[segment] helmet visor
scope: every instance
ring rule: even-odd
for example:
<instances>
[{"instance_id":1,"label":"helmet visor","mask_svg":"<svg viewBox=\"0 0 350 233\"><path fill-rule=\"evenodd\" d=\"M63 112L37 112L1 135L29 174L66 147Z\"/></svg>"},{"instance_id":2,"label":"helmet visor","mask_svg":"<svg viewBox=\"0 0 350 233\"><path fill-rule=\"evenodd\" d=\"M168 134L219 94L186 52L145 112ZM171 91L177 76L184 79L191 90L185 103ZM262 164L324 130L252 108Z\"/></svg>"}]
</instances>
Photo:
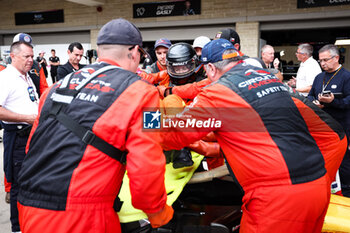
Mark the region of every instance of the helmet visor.
<instances>
[{"instance_id":1,"label":"helmet visor","mask_svg":"<svg viewBox=\"0 0 350 233\"><path fill-rule=\"evenodd\" d=\"M181 62L167 62L167 69L170 76L184 76L193 72L195 68L195 64L194 60L189 60L191 61Z\"/></svg>"}]
</instances>

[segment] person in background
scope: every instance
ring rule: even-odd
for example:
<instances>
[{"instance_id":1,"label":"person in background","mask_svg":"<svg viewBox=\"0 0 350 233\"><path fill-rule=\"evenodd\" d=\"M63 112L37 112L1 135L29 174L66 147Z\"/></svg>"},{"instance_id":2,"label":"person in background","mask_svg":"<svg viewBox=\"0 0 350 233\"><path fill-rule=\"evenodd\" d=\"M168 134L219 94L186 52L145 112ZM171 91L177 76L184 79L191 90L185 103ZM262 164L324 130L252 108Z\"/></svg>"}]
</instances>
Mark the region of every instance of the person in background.
<instances>
[{"instance_id":1,"label":"person in background","mask_svg":"<svg viewBox=\"0 0 350 233\"><path fill-rule=\"evenodd\" d=\"M11 184L10 193L11 226L12 232L21 232L18 217L17 199L19 188L18 177L25 154L25 148L29 135L30 131L38 112L38 107L39 97L37 88L29 73L32 69L34 56L33 52L32 39L28 34L20 33L14 37L13 42L10 48L11 64L7 65L6 69L0 72L0 117L4 130L4 167L6 179Z\"/></svg>"},{"instance_id":2,"label":"person in background","mask_svg":"<svg viewBox=\"0 0 350 233\"><path fill-rule=\"evenodd\" d=\"M54 84L56 82L57 72L58 66L60 65L60 61L59 57L56 56L56 52L55 49L51 49L51 55L52 55L49 59L50 67L51 65L50 72L52 80L52 84Z\"/></svg>"},{"instance_id":3,"label":"person in background","mask_svg":"<svg viewBox=\"0 0 350 233\"><path fill-rule=\"evenodd\" d=\"M45 75L43 69L38 62L34 60L33 63L32 67L29 71L28 74L30 77L35 87L36 92L39 97L40 97L43 92L48 88L48 86ZM32 40L31 36L25 33L18 33L13 39L13 43L22 42L28 43L32 45ZM5 190L6 194L5 199L6 203L10 203L10 197L11 183L7 181L6 177L6 173L5 171L4 181ZM12 61L12 60L10 56L8 60L10 65ZM5 164L5 170L7 169L6 161Z\"/></svg>"},{"instance_id":4,"label":"person in background","mask_svg":"<svg viewBox=\"0 0 350 233\"><path fill-rule=\"evenodd\" d=\"M234 47L237 51L240 51L241 48L240 43L240 38L237 32L231 28L226 28L217 32L215 36L214 40L219 39L225 39L231 42Z\"/></svg>"},{"instance_id":5,"label":"person in background","mask_svg":"<svg viewBox=\"0 0 350 233\"><path fill-rule=\"evenodd\" d=\"M143 81L135 74L144 53L141 33L135 25L124 19L113 19L103 26L97 35L97 45L98 61L64 78L62 82L54 84L45 94L39 108L40 115L35 122L27 148L27 153L19 176L20 188L18 201L21 228L24 233L53 232L58 233L83 233L87 232L102 233L116 233L121 232L117 211L120 204L117 197L126 170L130 181L130 187L133 206L145 212L152 227L157 228L167 223L172 217L174 209L166 204L167 196L164 184L165 158L159 143L159 132L144 132L142 120L144 109L148 107L159 107L159 93L154 86ZM85 85L78 87L75 85L84 81ZM76 92L72 92L72 87Z\"/></svg>"},{"instance_id":6,"label":"person in background","mask_svg":"<svg viewBox=\"0 0 350 233\"><path fill-rule=\"evenodd\" d=\"M78 42L74 42L69 45L67 52L68 54L68 60L66 64L62 65L59 66L57 70L57 79L56 81L63 79L66 75L76 71L84 67L84 65L80 64L80 61L83 56L84 52L83 46Z\"/></svg>"},{"instance_id":7,"label":"person in background","mask_svg":"<svg viewBox=\"0 0 350 233\"><path fill-rule=\"evenodd\" d=\"M196 38L195 39L192 46L195 50L198 57L199 58L201 57L201 53L202 49L204 46L205 45L211 41L208 37L204 36L200 36Z\"/></svg>"},{"instance_id":8,"label":"person in background","mask_svg":"<svg viewBox=\"0 0 350 233\"><path fill-rule=\"evenodd\" d=\"M47 62L45 58L44 59L45 51L44 52L43 50L39 52L39 56L36 59L36 60L40 65L42 67L46 78L48 77L47 66Z\"/></svg>"},{"instance_id":9,"label":"person in background","mask_svg":"<svg viewBox=\"0 0 350 233\"><path fill-rule=\"evenodd\" d=\"M155 52L157 59L156 63L155 61L151 66L146 67L146 71L149 73L157 73L161 71L166 70L166 55L171 45L172 45L170 40L166 38L161 38L156 41L154 46Z\"/></svg>"},{"instance_id":10,"label":"person in background","mask_svg":"<svg viewBox=\"0 0 350 233\"><path fill-rule=\"evenodd\" d=\"M188 0L184 3L185 8L183 12L183 15L187 16L188 15L195 15L195 11L191 8L191 2Z\"/></svg>"},{"instance_id":11,"label":"person in background","mask_svg":"<svg viewBox=\"0 0 350 233\"><path fill-rule=\"evenodd\" d=\"M267 68L265 64L262 60L261 58L255 57L250 57L246 55L244 55L241 51L240 40L241 42L239 34L234 30L231 28L226 28L217 32L214 38L214 40L219 39L225 39L231 42L234 47L238 52L239 50L240 55L244 61L245 62L248 64L262 68Z\"/></svg>"},{"instance_id":12,"label":"person in background","mask_svg":"<svg viewBox=\"0 0 350 233\"><path fill-rule=\"evenodd\" d=\"M240 38L237 32L231 28L226 28L217 32L213 40L221 39L225 39L231 42L231 43L238 52L240 56L245 63L262 68L266 68L264 63L261 58L255 57L251 58L243 54L240 50L241 49L240 42ZM167 87L164 91L160 90L161 96L167 96L170 92L179 96L183 99L194 99L203 87L210 84L212 82L207 78L199 82L190 83L185 85L172 87ZM205 70L203 69L203 74L205 74ZM160 89L163 87L159 86L157 87Z\"/></svg>"},{"instance_id":13,"label":"person in background","mask_svg":"<svg viewBox=\"0 0 350 233\"><path fill-rule=\"evenodd\" d=\"M6 179L6 176L4 176L4 183L6 195L5 196L5 202L9 204L10 202L10 186ZM6 64L1 62L0 60L0 71L4 70L6 68ZM0 131L1 131L3 127L2 128L2 124L0 120ZM0 135L0 143L2 143L3 139Z\"/></svg>"},{"instance_id":14,"label":"person in background","mask_svg":"<svg viewBox=\"0 0 350 233\"><path fill-rule=\"evenodd\" d=\"M48 88L48 84L47 83L46 78L43 67L35 60L34 59L33 64L31 69L28 73L32 80L36 88L37 93L39 97L40 97L43 92ZM15 35L13 39L13 43L18 42L24 42L32 44L32 40L31 36L25 33L19 33ZM8 64L11 64L12 60L10 56L8 58Z\"/></svg>"},{"instance_id":15,"label":"person in background","mask_svg":"<svg viewBox=\"0 0 350 233\"><path fill-rule=\"evenodd\" d=\"M350 72L343 67L339 62L339 51L337 46L330 44L324 46L318 51L319 55L319 63L324 71L316 76L313 83L310 91L308 95L309 100L313 101L317 106L329 114L341 124L345 131L348 138L350 134ZM348 148L339 169L339 173L341 185L341 191L344 196L350 197L350 153Z\"/></svg>"},{"instance_id":16,"label":"person in background","mask_svg":"<svg viewBox=\"0 0 350 233\"><path fill-rule=\"evenodd\" d=\"M261 49L261 57L267 69L269 69L272 74L274 74L281 82L283 79L283 77L281 73L278 69L279 63L280 63L278 59L274 59L274 52L275 54L274 48L270 45L264 45ZM273 67L270 65L273 64Z\"/></svg>"},{"instance_id":17,"label":"person in background","mask_svg":"<svg viewBox=\"0 0 350 233\"><path fill-rule=\"evenodd\" d=\"M301 62L296 77L291 77L293 78L288 81L288 85L296 88L295 90L299 92L302 95L306 97L308 94L312 86L313 82L315 78L321 71L320 65L317 62L312 56L313 52L313 47L309 44L300 44L298 47L296 54L297 59Z\"/></svg>"}]
</instances>

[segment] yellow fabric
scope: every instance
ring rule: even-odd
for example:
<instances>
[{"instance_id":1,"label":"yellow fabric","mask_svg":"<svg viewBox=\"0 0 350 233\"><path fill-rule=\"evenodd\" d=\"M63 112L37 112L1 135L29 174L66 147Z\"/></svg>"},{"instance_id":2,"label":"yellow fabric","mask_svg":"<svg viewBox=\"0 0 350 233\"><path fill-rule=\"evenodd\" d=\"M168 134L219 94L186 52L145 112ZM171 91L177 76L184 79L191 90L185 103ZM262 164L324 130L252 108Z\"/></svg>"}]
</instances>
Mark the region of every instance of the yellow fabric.
<instances>
[{"instance_id":1,"label":"yellow fabric","mask_svg":"<svg viewBox=\"0 0 350 233\"><path fill-rule=\"evenodd\" d=\"M338 232L336 233L345 232L350 232L350 198L345 197L333 194L331 196L330 202L322 230L322 232Z\"/></svg>"},{"instance_id":2,"label":"yellow fabric","mask_svg":"<svg viewBox=\"0 0 350 233\"><path fill-rule=\"evenodd\" d=\"M166 164L165 180L165 184L166 190L168 194L167 199L167 203L170 207L181 193L184 187L191 178L194 172L198 167L204 157L195 152L191 152L194 164L192 166L174 169L172 163ZM131 203L131 196L129 186L129 180L127 175L125 175L123 180L123 184L120 192L119 197L123 203L121 210L118 214L120 222L124 223L131 222L147 218L146 214L140 210L133 207Z\"/></svg>"}]
</instances>

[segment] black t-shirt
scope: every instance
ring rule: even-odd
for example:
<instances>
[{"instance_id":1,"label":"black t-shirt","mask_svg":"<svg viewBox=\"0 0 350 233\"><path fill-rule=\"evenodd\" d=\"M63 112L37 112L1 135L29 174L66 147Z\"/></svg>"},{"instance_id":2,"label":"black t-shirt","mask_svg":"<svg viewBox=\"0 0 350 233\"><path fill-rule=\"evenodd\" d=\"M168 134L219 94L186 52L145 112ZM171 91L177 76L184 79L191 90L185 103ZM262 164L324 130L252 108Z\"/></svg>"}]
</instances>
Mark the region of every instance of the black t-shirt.
<instances>
[{"instance_id":1,"label":"black t-shirt","mask_svg":"<svg viewBox=\"0 0 350 233\"><path fill-rule=\"evenodd\" d=\"M57 81L64 78L67 74L77 71L68 61L66 64L62 65L59 66L57 70ZM80 64L79 65L79 69L83 68L85 66Z\"/></svg>"},{"instance_id":2,"label":"black t-shirt","mask_svg":"<svg viewBox=\"0 0 350 233\"><path fill-rule=\"evenodd\" d=\"M42 66L46 77L48 77L48 73L46 67L47 66L46 59L42 57L38 56L36 60L41 66L41 68ZM42 62L43 61L45 62Z\"/></svg>"},{"instance_id":3,"label":"black t-shirt","mask_svg":"<svg viewBox=\"0 0 350 233\"><path fill-rule=\"evenodd\" d=\"M45 58L38 56L36 59L37 62L45 69L46 69L46 62ZM45 61L41 63L40 63L43 59Z\"/></svg>"},{"instance_id":4,"label":"black t-shirt","mask_svg":"<svg viewBox=\"0 0 350 233\"><path fill-rule=\"evenodd\" d=\"M59 57L55 56L56 57L50 57L49 60L51 62L55 62L53 63L58 62L60 61ZM53 70L57 71L58 65L51 65L51 70Z\"/></svg>"}]
</instances>

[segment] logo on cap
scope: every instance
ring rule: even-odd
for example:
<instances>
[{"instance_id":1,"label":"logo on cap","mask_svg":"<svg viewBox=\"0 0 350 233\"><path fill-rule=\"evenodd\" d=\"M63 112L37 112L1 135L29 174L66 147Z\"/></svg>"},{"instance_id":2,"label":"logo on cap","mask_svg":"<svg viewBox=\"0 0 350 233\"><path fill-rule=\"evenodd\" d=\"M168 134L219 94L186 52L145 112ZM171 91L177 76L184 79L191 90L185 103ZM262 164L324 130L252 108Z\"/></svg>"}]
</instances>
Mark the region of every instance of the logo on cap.
<instances>
[{"instance_id":1,"label":"logo on cap","mask_svg":"<svg viewBox=\"0 0 350 233\"><path fill-rule=\"evenodd\" d=\"M31 41L31 38L27 35L24 36L24 41L28 43L32 42Z\"/></svg>"},{"instance_id":2,"label":"logo on cap","mask_svg":"<svg viewBox=\"0 0 350 233\"><path fill-rule=\"evenodd\" d=\"M224 43L220 45L224 48L233 46L232 45L231 43L230 43Z\"/></svg>"},{"instance_id":3,"label":"logo on cap","mask_svg":"<svg viewBox=\"0 0 350 233\"><path fill-rule=\"evenodd\" d=\"M168 48L172 45L170 40L169 40L165 38L160 38L162 39L158 39L155 44L155 48L160 47L158 46L162 46Z\"/></svg>"}]
</instances>

